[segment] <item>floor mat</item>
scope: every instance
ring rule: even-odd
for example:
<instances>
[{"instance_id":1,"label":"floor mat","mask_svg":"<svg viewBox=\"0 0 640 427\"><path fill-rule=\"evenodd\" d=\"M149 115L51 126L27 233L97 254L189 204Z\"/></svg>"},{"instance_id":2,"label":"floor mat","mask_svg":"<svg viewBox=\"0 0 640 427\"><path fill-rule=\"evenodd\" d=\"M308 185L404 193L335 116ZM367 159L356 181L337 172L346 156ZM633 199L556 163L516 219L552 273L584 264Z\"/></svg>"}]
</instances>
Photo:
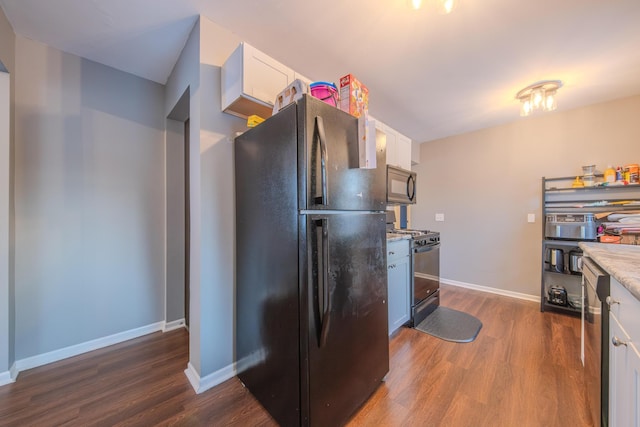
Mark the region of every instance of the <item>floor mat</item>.
<instances>
[{"instance_id":1,"label":"floor mat","mask_svg":"<svg viewBox=\"0 0 640 427\"><path fill-rule=\"evenodd\" d=\"M476 338L482 326L482 322L475 317L466 313L445 307L439 306L419 324L414 328L420 331L447 341L460 342L471 342Z\"/></svg>"}]
</instances>

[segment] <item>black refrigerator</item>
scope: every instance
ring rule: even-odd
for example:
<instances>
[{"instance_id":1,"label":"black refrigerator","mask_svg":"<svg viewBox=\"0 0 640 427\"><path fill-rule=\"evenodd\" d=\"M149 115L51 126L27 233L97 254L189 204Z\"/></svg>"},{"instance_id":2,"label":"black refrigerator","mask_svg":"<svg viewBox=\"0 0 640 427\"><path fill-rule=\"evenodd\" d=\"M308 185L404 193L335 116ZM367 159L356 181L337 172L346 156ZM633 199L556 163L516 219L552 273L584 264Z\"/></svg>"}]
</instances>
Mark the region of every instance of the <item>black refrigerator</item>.
<instances>
[{"instance_id":1,"label":"black refrigerator","mask_svg":"<svg viewBox=\"0 0 640 427\"><path fill-rule=\"evenodd\" d=\"M344 424L378 387L389 369L386 252L386 208L385 145L379 142L376 147L377 169L359 169L357 119L306 94L302 99L235 139L236 235L236 280L235 357L238 377L281 426L335 426Z\"/></svg>"}]
</instances>

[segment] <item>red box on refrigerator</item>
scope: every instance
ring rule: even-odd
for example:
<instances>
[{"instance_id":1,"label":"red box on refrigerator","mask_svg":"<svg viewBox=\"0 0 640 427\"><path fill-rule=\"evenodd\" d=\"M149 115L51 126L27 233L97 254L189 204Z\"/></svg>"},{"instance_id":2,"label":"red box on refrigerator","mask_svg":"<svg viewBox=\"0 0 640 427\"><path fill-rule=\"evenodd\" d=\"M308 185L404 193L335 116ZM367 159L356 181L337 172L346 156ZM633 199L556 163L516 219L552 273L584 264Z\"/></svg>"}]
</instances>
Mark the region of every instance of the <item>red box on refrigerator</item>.
<instances>
[{"instance_id":1,"label":"red box on refrigerator","mask_svg":"<svg viewBox=\"0 0 640 427\"><path fill-rule=\"evenodd\" d=\"M340 109L356 117L361 117L368 109L368 88L364 85L351 74L349 74L340 78Z\"/></svg>"}]
</instances>

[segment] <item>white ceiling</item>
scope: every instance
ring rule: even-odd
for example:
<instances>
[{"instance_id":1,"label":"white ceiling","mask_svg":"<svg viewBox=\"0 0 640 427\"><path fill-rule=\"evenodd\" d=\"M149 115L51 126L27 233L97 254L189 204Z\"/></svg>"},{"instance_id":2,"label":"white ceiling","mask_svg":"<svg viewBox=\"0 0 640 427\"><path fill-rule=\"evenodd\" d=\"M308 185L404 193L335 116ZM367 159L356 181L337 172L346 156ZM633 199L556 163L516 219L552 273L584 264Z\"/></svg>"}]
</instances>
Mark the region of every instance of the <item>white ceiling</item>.
<instances>
[{"instance_id":1,"label":"white ceiling","mask_svg":"<svg viewBox=\"0 0 640 427\"><path fill-rule=\"evenodd\" d=\"M370 113L419 142L426 141L519 120L519 105L513 96L523 87L543 79L560 79L565 83L558 95L559 111L633 95L640 94L640 0L459 0L452 15L439 15L434 6L435 0L424 0L426 6L418 11L410 10L407 0L232 0L0 0L0 4L16 33L60 49L164 84L199 13L231 30L256 47L311 79L337 81L344 74L353 73L370 89Z\"/></svg>"}]
</instances>

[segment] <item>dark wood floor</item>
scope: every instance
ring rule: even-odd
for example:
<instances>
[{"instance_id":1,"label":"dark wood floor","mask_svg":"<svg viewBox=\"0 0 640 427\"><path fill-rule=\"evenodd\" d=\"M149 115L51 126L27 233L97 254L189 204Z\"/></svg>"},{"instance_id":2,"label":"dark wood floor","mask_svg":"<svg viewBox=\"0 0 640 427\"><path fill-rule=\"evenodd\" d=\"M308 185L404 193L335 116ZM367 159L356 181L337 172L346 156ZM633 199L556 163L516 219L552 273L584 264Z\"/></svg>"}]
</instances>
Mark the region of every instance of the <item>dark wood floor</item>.
<instances>
[{"instance_id":1,"label":"dark wood floor","mask_svg":"<svg viewBox=\"0 0 640 427\"><path fill-rule=\"evenodd\" d=\"M392 337L390 344L391 368L386 380L350 422L348 426L592 426L584 400L584 379L579 359L580 323L578 318L552 313L539 313L539 304L443 285L442 305L464 311L479 318L484 324L477 339L472 343L458 344L440 340L412 329L403 328ZM163 334L157 333L21 373L17 382L0 388L0 426L169 426L273 426L274 422L236 378L199 395L195 394L183 373L188 360L188 335L184 329Z\"/></svg>"}]
</instances>

